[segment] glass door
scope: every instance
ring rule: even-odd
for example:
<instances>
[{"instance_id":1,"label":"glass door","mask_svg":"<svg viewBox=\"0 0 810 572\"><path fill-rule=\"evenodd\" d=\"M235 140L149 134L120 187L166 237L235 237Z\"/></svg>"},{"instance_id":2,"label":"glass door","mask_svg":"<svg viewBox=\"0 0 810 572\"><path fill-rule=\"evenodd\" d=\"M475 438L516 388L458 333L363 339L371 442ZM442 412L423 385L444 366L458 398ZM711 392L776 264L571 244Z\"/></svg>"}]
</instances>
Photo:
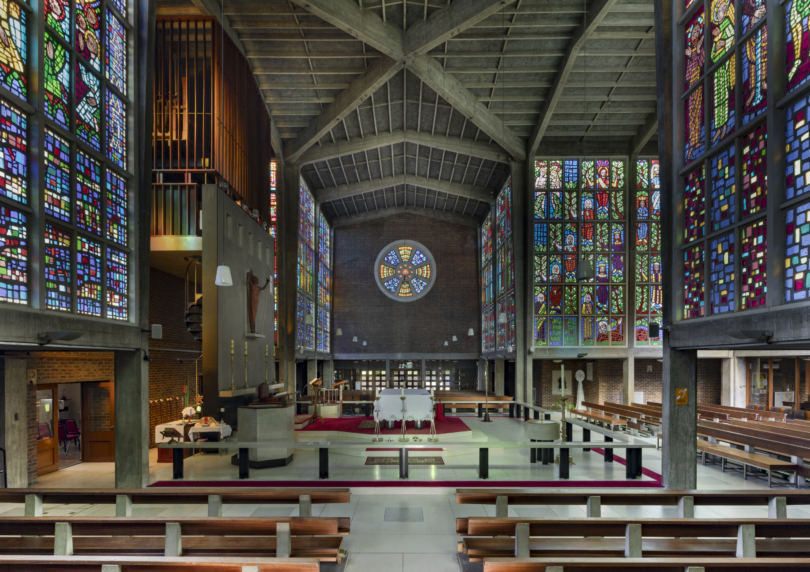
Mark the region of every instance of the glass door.
<instances>
[{"instance_id":1,"label":"glass door","mask_svg":"<svg viewBox=\"0 0 810 572\"><path fill-rule=\"evenodd\" d=\"M58 452L59 440L57 414L57 409L54 399L56 392L56 386L47 384L37 386L36 397L37 439L37 475L43 475L58 470L59 466L59 459Z\"/></svg>"}]
</instances>

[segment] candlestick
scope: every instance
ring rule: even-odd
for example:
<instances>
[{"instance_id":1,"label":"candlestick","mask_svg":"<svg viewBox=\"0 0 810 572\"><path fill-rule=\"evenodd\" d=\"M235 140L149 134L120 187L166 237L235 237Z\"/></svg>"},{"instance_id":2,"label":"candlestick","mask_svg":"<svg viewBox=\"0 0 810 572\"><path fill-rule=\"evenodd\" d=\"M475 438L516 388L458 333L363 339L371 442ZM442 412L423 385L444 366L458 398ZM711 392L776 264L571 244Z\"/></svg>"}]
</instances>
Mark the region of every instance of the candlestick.
<instances>
[{"instance_id":1,"label":"candlestick","mask_svg":"<svg viewBox=\"0 0 810 572\"><path fill-rule=\"evenodd\" d=\"M268 347L266 344L265 361L265 381L266 385L268 383L269 367L269 358Z\"/></svg>"},{"instance_id":2,"label":"candlestick","mask_svg":"<svg viewBox=\"0 0 810 572\"><path fill-rule=\"evenodd\" d=\"M268 357L269 355L269 345L266 345L265 350L265 356Z\"/></svg>"},{"instance_id":3,"label":"candlestick","mask_svg":"<svg viewBox=\"0 0 810 572\"><path fill-rule=\"evenodd\" d=\"M249 342L245 341L244 348L244 355L247 356L248 354L248 343Z\"/></svg>"},{"instance_id":4,"label":"candlestick","mask_svg":"<svg viewBox=\"0 0 810 572\"><path fill-rule=\"evenodd\" d=\"M247 345L247 341L245 344L245 378L244 389L248 389L249 388L248 381L248 364Z\"/></svg>"},{"instance_id":5,"label":"candlestick","mask_svg":"<svg viewBox=\"0 0 810 572\"><path fill-rule=\"evenodd\" d=\"M233 357L234 353L234 340L231 340L230 345L230 353Z\"/></svg>"}]
</instances>

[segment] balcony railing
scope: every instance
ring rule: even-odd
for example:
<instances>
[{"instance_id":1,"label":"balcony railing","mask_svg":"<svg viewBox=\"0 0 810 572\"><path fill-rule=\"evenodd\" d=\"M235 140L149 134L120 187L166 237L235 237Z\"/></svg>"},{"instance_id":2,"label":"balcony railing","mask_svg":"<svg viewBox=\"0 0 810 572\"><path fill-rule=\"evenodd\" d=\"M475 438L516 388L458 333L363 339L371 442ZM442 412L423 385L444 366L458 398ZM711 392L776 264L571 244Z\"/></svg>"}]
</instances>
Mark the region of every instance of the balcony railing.
<instances>
[{"instance_id":1,"label":"balcony railing","mask_svg":"<svg viewBox=\"0 0 810 572\"><path fill-rule=\"evenodd\" d=\"M153 203L151 229L151 236L201 236L200 222L201 218L201 204L200 187L195 183L153 183Z\"/></svg>"}]
</instances>

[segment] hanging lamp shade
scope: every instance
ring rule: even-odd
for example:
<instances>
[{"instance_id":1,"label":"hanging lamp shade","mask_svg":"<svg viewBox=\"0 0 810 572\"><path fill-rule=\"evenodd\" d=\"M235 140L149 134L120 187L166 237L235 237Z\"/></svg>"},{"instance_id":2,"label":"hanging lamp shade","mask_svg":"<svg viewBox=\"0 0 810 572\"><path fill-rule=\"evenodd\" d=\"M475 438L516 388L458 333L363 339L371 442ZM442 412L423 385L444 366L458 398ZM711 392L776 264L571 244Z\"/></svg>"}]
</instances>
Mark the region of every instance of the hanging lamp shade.
<instances>
[{"instance_id":1,"label":"hanging lamp shade","mask_svg":"<svg viewBox=\"0 0 810 572\"><path fill-rule=\"evenodd\" d=\"M474 336L474 330L473 328L469 328L468 332L468 336Z\"/></svg>"},{"instance_id":2,"label":"hanging lamp shade","mask_svg":"<svg viewBox=\"0 0 810 572\"><path fill-rule=\"evenodd\" d=\"M506 312L501 312L499 313L498 322L500 324L506 324L508 320Z\"/></svg>"},{"instance_id":3,"label":"hanging lamp shade","mask_svg":"<svg viewBox=\"0 0 810 572\"><path fill-rule=\"evenodd\" d=\"M230 269L228 266L222 265L217 267L216 275L215 280L215 285L219 286L228 287L233 286L233 282Z\"/></svg>"},{"instance_id":4,"label":"hanging lamp shade","mask_svg":"<svg viewBox=\"0 0 810 572\"><path fill-rule=\"evenodd\" d=\"M352 340L352 342L357 342L358 340L358 339L355 335Z\"/></svg>"},{"instance_id":5,"label":"hanging lamp shade","mask_svg":"<svg viewBox=\"0 0 810 572\"><path fill-rule=\"evenodd\" d=\"M455 342L459 340L458 339L456 335L453 335L452 340L453 341Z\"/></svg>"}]
</instances>

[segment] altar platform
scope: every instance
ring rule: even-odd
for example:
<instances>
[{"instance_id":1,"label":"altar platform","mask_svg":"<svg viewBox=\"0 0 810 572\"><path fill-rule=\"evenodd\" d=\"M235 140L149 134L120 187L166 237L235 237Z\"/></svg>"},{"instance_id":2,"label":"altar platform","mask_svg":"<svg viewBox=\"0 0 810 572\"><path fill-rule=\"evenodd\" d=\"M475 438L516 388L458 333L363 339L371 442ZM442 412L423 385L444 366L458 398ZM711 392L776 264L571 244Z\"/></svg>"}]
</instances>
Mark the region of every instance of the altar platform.
<instances>
[{"instance_id":1,"label":"altar platform","mask_svg":"<svg viewBox=\"0 0 810 572\"><path fill-rule=\"evenodd\" d=\"M303 428L295 430L295 441L300 442L330 440L345 438L355 438L359 435L371 437L374 433L374 417L348 417L333 419L319 419ZM453 442L473 440L473 432L464 421L456 417L446 417L436 421L436 433L442 439ZM396 421L393 429L386 429L385 424L381 423L381 434L383 441L377 444L373 443L369 440L370 446L384 447L384 444L390 440L397 441L401 434L401 421ZM416 429L413 421L408 421L406 427L408 436L416 436L420 439L425 440L430 436L430 424L425 422L422 429Z\"/></svg>"}]
</instances>

